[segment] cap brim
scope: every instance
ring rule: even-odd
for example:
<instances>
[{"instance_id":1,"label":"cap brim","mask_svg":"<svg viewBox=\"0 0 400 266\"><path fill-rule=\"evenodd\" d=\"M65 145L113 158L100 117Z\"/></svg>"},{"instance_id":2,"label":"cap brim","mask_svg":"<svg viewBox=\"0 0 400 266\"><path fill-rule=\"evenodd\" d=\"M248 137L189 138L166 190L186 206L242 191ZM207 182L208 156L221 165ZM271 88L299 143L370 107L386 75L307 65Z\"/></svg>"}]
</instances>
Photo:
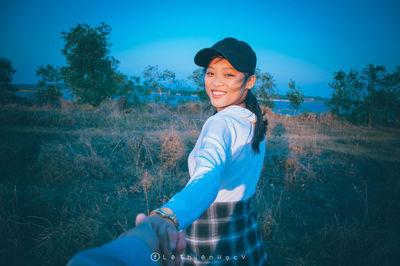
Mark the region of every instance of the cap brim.
<instances>
[{"instance_id":1,"label":"cap brim","mask_svg":"<svg viewBox=\"0 0 400 266\"><path fill-rule=\"evenodd\" d=\"M213 57L219 56L223 55L216 50L212 48L206 48L201 50L195 55L195 56L194 60L195 64L201 67L207 67Z\"/></svg>"}]
</instances>

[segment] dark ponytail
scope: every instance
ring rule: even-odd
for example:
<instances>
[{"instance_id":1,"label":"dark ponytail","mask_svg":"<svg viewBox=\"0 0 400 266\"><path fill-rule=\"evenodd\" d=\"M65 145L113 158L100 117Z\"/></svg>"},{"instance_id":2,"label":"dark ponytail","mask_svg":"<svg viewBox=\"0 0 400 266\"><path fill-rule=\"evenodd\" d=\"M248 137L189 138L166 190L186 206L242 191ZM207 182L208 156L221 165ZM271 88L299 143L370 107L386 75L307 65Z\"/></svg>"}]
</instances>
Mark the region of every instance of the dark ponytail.
<instances>
[{"instance_id":1,"label":"dark ponytail","mask_svg":"<svg viewBox=\"0 0 400 266\"><path fill-rule=\"evenodd\" d=\"M255 125L255 129L252 142L252 149L258 153L260 152L259 146L260 142L264 140L268 123L267 119L263 120L263 116L259 105L256 97L251 91L251 89L249 89L245 100L246 108L255 114L257 118L257 120Z\"/></svg>"}]
</instances>

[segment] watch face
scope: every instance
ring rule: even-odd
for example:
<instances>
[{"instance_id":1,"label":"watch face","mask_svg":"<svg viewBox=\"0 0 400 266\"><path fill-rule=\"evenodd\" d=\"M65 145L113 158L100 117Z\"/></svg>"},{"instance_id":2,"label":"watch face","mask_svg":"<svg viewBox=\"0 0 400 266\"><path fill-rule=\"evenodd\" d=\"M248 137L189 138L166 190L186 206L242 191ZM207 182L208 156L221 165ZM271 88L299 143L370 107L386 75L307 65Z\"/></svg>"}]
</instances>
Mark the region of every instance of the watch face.
<instances>
[{"instance_id":1,"label":"watch face","mask_svg":"<svg viewBox=\"0 0 400 266\"><path fill-rule=\"evenodd\" d=\"M160 211L162 211L166 214L172 214L173 213L171 209L164 207L160 209L162 210Z\"/></svg>"}]
</instances>

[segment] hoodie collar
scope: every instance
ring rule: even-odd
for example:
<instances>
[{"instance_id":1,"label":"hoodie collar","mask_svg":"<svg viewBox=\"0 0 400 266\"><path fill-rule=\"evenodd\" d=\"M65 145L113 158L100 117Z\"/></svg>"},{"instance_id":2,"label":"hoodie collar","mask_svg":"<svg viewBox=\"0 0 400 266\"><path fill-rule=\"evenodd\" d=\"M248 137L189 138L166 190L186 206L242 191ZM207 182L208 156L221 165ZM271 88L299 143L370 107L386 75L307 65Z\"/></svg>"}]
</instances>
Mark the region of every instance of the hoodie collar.
<instances>
[{"instance_id":1,"label":"hoodie collar","mask_svg":"<svg viewBox=\"0 0 400 266\"><path fill-rule=\"evenodd\" d=\"M246 108L237 105L234 105L227 107L219 112L217 113L224 114L231 114L238 117L246 119L252 123L256 122L257 118L255 114Z\"/></svg>"}]
</instances>

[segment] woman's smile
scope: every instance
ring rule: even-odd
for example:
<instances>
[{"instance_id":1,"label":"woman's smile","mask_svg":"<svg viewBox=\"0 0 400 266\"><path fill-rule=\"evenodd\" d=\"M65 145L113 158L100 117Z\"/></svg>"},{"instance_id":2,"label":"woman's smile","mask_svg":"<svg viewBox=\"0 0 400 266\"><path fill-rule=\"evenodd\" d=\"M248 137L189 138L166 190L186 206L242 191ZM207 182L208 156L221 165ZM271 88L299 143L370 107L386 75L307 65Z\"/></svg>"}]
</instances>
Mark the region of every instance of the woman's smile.
<instances>
[{"instance_id":1,"label":"woman's smile","mask_svg":"<svg viewBox=\"0 0 400 266\"><path fill-rule=\"evenodd\" d=\"M226 93L225 91L217 90L211 90L212 92L213 97L214 97L218 98L223 96L227 94Z\"/></svg>"}]
</instances>

